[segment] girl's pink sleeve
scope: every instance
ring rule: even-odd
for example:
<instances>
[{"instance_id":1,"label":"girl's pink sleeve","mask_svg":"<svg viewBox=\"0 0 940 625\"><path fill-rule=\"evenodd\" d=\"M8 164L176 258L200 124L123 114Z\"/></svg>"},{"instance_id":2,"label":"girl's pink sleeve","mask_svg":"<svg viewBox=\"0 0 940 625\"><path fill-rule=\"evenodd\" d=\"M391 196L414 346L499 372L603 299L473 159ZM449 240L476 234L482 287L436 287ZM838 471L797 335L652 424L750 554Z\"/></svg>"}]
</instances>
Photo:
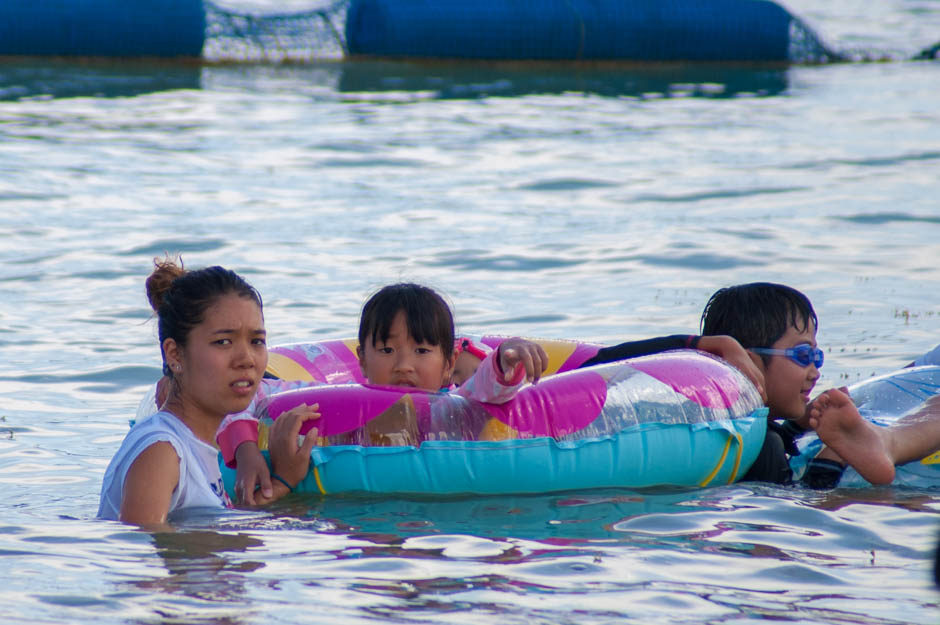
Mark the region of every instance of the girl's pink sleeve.
<instances>
[{"instance_id":1,"label":"girl's pink sleeve","mask_svg":"<svg viewBox=\"0 0 940 625\"><path fill-rule=\"evenodd\" d=\"M216 441L222 453L225 465L232 468L236 466L235 453L239 445L245 442L258 442L258 409L269 396L274 393L312 385L308 382L296 381L287 381L276 379L262 379L255 397L244 411L227 415L223 420L216 434Z\"/></svg>"},{"instance_id":2,"label":"girl's pink sleeve","mask_svg":"<svg viewBox=\"0 0 940 625\"><path fill-rule=\"evenodd\" d=\"M478 367L474 375L456 390L457 394L464 397L482 402L499 404L507 402L514 398L525 382L525 370L519 366L511 381L505 382L503 373L499 368L498 360L499 350L498 348L487 355Z\"/></svg>"},{"instance_id":3,"label":"girl's pink sleeve","mask_svg":"<svg viewBox=\"0 0 940 625\"><path fill-rule=\"evenodd\" d=\"M235 453L239 445L245 442L258 442L258 422L251 412L246 411L229 415L224 419L216 435L216 441L221 451L225 465L232 468L236 467Z\"/></svg>"}]
</instances>

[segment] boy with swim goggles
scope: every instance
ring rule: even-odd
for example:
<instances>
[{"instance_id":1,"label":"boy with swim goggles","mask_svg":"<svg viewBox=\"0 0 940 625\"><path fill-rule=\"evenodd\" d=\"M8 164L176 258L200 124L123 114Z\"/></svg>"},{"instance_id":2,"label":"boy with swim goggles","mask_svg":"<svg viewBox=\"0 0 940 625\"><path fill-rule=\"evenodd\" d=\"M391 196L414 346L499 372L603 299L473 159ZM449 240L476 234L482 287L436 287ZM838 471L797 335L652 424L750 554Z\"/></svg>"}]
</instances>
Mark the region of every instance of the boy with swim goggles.
<instances>
[{"instance_id":1,"label":"boy with swim goggles","mask_svg":"<svg viewBox=\"0 0 940 625\"><path fill-rule=\"evenodd\" d=\"M784 285L769 283L751 283L720 289L709 299L702 316L703 334L733 335L752 355L755 362L763 371L771 420L765 442L757 459L743 479L788 483L793 479L787 456L799 454L794 441L807 429L813 429L826 446L807 466L801 483L816 488L836 487L847 463L873 485L893 482L896 465L919 460L940 449L940 401L927 401L913 420L903 420L890 427L880 427L863 419L845 389L829 389L811 401L809 396L818 379L824 356L816 341L818 319L808 298L797 290Z\"/></svg>"}]
</instances>

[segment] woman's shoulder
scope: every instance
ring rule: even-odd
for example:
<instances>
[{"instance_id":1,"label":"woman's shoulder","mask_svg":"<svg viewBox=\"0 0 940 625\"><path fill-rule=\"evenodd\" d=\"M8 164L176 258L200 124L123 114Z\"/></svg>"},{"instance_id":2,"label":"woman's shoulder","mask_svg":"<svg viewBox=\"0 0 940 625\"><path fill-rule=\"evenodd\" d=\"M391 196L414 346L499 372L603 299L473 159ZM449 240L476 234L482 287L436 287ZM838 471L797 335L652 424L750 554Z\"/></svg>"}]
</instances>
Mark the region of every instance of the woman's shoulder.
<instances>
[{"instance_id":1,"label":"woman's shoulder","mask_svg":"<svg viewBox=\"0 0 940 625\"><path fill-rule=\"evenodd\" d=\"M125 442L135 444L145 443L150 444L160 441L168 442L177 448L190 444L193 439L197 440L189 428L172 414L165 411L159 411L143 419L134 423L126 437Z\"/></svg>"}]
</instances>

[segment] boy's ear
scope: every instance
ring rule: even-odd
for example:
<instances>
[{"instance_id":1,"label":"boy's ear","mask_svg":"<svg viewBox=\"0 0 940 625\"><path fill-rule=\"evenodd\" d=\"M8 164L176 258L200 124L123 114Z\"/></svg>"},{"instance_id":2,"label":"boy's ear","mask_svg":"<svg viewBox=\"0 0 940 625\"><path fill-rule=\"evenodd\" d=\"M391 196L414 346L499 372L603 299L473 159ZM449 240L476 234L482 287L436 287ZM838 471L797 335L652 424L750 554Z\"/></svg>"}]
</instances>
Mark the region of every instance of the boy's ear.
<instances>
[{"instance_id":1,"label":"boy's ear","mask_svg":"<svg viewBox=\"0 0 940 625\"><path fill-rule=\"evenodd\" d=\"M750 351L746 352L752 361L759 369L762 373L766 373L766 368L763 360L760 355Z\"/></svg>"}]
</instances>

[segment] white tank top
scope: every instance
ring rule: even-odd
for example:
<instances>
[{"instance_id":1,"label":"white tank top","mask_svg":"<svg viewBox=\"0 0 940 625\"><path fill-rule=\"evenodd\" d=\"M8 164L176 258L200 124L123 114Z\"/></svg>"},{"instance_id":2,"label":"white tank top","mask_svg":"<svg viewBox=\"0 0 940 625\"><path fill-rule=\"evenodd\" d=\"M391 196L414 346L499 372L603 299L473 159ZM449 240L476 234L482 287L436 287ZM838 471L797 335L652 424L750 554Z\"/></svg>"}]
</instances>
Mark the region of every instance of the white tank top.
<instances>
[{"instance_id":1,"label":"white tank top","mask_svg":"<svg viewBox=\"0 0 940 625\"><path fill-rule=\"evenodd\" d=\"M128 433L106 470L102 486L98 516L105 519L118 519L121 504L123 485L130 467L142 452L157 442L169 442L175 450L180 462L180 478L171 498L169 514L182 509L199 507L232 508L231 501L225 492L219 467L218 450L197 438L185 424L169 412L159 412L136 422Z\"/></svg>"}]
</instances>

